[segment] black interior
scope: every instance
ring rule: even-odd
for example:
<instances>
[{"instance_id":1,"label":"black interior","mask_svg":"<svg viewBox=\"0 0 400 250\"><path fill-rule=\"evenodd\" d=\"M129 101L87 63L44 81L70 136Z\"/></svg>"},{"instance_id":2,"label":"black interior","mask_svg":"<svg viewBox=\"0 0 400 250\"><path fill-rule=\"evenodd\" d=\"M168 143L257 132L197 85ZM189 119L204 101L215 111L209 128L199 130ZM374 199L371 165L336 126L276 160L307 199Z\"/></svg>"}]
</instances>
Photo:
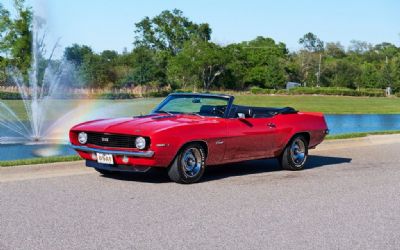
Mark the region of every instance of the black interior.
<instances>
[{"instance_id":1,"label":"black interior","mask_svg":"<svg viewBox=\"0 0 400 250\"><path fill-rule=\"evenodd\" d=\"M226 109L226 105L217 106L211 105L202 105L200 109L199 114L203 116L216 116L223 117L224 114Z\"/></svg>"},{"instance_id":2,"label":"black interior","mask_svg":"<svg viewBox=\"0 0 400 250\"><path fill-rule=\"evenodd\" d=\"M267 118L272 117L278 114L293 114L298 112L293 108L291 107L278 108L266 107L253 107L236 105L232 105L232 107L229 114L229 118L234 118L239 117L237 113L243 113L245 116L245 118Z\"/></svg>"},{"instance_id":3,"label":"black interior","mask_svg":"<svg viewBox=\"0 0 400 250\"><path fill-rule=\"evenodd\" d=\"M279 108L263 107L253 107L236 105L232 105L229 113L228 118L235 118L239 117L237 113L243 113L245 116L245 118L265 118L272 117L278 114L290 114L297 113L297 111L290 107ZM200 109L199 114L203 116L218 116L222 117L225 111L226 106L203 105Z\"/></svg>"}]
</instances>

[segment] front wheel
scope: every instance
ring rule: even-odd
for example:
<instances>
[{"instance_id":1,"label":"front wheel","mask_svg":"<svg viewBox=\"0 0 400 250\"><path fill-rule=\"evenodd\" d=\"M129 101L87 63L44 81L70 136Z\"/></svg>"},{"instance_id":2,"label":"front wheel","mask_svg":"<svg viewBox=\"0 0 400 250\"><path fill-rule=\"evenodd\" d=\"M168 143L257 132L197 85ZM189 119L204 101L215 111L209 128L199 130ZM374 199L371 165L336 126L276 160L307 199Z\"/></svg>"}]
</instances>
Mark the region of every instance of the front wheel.
<instances>
[{"instance_id":1,"label":"front wheel","mask_svg":"<svg viewBox=\"0 0 400 250\"><path fill-rule=\"evenodd\" d=\"M303 169L307 159L308 153L308 142L305 137L301 135L298 135L294 137L286 147L282 154L278 159L282 168L288 170L299 170Z\"/></svg>"},{"instance_id":2,"label":"front wheel","mask_svg":"<svg viewBox=\"0 0 400 250\"><path fill-rule=\"evenodd\" d=\"M205 153L204 149L200 144L196 143L191 143L181 149L174 161L168 170L168 175L171 180L178 183L182 183L189 184L194 183L200 180L204 173L205 167Z\"/></svg>"}]
</instances>

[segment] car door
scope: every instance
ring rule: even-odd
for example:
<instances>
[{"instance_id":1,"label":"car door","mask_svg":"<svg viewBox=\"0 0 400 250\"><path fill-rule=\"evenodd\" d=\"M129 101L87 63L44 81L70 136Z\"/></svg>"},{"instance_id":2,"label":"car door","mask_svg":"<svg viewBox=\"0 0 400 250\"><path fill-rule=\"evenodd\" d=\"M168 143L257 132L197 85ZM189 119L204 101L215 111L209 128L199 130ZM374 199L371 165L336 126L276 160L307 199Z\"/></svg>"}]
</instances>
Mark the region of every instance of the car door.
<instances>
[{"instance_id":1,"label":"car door","mask_svg":"<svg viewBox=\"0 0 400 250\"><path fill-rule=\"evenodd\" d=\"M272 154L274 146L274 132L276 127L272 118L232 118L227 120L227 132L225 158L226 161L233 160L242 160L260 158L270 157Z\"/></svg>"}]
</instances>

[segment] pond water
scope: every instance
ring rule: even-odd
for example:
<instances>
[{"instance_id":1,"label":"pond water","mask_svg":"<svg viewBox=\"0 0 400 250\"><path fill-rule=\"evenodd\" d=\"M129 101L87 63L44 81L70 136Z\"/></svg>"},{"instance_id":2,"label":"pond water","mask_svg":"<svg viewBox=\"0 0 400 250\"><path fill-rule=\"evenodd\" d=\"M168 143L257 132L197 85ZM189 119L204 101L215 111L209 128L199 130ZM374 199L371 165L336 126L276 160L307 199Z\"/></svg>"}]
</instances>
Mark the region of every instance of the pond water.
<instances>
[{"instance_id":1,"label":"pond water","mask_svg":"<svg viewBox=\"0 0 400 250\"><path fill-rule=\"evenodd\" d=\"M385 131L386 130L400 130L400 114L389 114L385 115L379 114L359 114L355 115L350 114L346 115L325 115L326 120L329 128L332 135L351 133L360 132Z\"/></svg>"},{"instance_id":2,"label":"pond water","mask_svg":"<svg viewBox=\"0 0 400 250\"><path fill-rule=\"evenodd\" d=\"M9 144L1 145L0 143L0 161L5 161L21 159L28 159L42 157L53 156L57 156L76 155L75 151L68 146L70 145L64 144L38 144L34 145L24 144Z\"/></svg>"},{"instance_id":3,"label":"pond water","mask_svg":"<svg viewBox=\"0 0 400 250\"><path fill-rule=\"evenodd\" d=\"M325 115L326 119L331 135L359 132L367 132L389 130L400 130L400 115L389 115L367 114L361 115ZM0 145L0 161L20 159L24 159L47 156L54 155L72 155L76 153L66 144L53 144L31 145L20 144L6 145ZM1 137L2 131L1 130L0 135Z\"/></svg>"}]
</instances>

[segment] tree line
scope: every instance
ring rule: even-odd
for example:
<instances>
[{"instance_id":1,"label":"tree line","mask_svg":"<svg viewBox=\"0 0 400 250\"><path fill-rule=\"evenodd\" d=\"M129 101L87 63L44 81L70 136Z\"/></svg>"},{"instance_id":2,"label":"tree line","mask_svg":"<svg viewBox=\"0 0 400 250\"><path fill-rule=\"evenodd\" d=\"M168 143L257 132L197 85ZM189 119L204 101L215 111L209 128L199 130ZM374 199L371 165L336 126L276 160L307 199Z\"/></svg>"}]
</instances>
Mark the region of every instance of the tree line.
<instances>
[{"instance_id":1,"label":"tree line","mask_svg":"<svg viewBox=\"0 0 400 250\"><path fill-rule=\"evenodd\" d=\"M220 89L243 90L253 86L269 89L280 89L285 87L287 82L298 82L308 86L360 88L383 88L390 87L396 91L400 91L400 48L393 44L385 42L375 45L362 41L353 40L347 49L338 42L324 42L311 32L299 38L300 51L289 51L285 44L268 37L259 36L252 40L226 45L221 45L211 41L212 28L206 23L196 23L185 17L182 11L175 9L171 11L167 10L154 17L145 17L134 25L133 50L120 53L112 50L106 50L96 54L88 45L74 44L64 49L63 60L69 61L76 69L75 87L117 88L141 85L170 86L175 89ZM15 0L16 17L11 17L10 12L0 5L0 84L4 85L10 82L6 69L11 65L17 68L26 75L30 67L32 40L32 10L24 5L24 0ZM42 59L44 63L60 63L55 60L46 61Z\"/></svg>"}]
</instances>

